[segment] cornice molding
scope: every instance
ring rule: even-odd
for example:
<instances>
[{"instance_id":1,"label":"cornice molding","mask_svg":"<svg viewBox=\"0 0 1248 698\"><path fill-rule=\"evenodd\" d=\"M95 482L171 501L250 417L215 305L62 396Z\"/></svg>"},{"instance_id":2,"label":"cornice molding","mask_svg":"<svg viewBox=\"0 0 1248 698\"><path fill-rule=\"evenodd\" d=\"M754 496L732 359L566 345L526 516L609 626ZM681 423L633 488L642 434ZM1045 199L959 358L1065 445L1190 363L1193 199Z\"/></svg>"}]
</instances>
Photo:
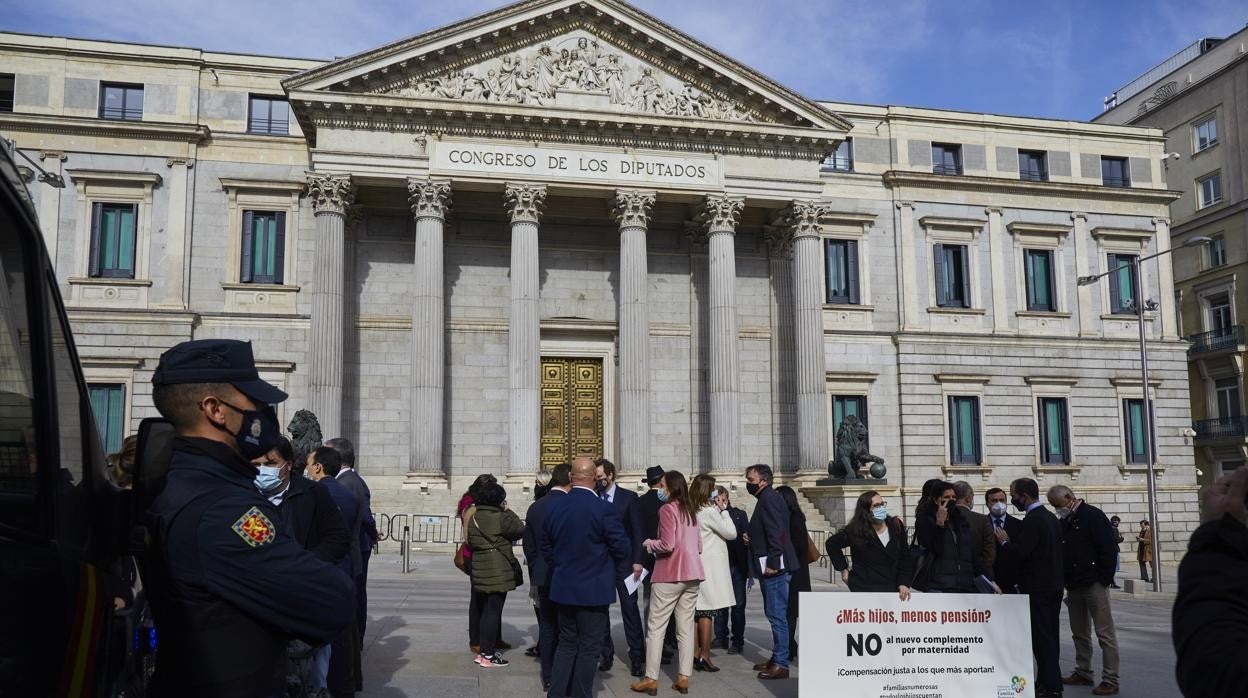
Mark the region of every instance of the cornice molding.
<instances>
[{"instance_id":1,"label":"cornice molding","mask_svg":"<svg viewBox=\"0 0 1248 698\"><path fill-rule=\"evenodd\" d=\"M1090 233L1093 238L1110 238L1127 239L1142 242L1152 239L1157 231L1153 230L1126 228L1120 228L1104 226L1100 226L1091 229Z\"/></svg>"},{"instance_id":2,"label":"cornice molding","mask_svg":"<svg viewBox=\"0 0 1248 698\"><path fill-rule=\"evenodd\" d=\"M1135 203L1148 203L1167 206L1182 196L1183 192L1178 190L1106 187L1098 185L1050 182L1036 182L1013 179L959 175L955 176L896 170L890 170L881 175L884 185L891 188L914 187L970 191L1068 197L1079 199L1120 200ZM906 198L914 198L912 194Z\"/></svg>"},{"instance_id":3,"label":"cornice molding","mask_svg":"<svg viewBox=\"0 0 1248 698\"><path fill-rule=\"evenodd\" d=\"M293 193L298 192L302 193L307 187L307 181L253 179L224 177L220 177L219 181L223 189L227 190L232 189L255 191L278 192Z\"/></svg>"},{"instance_id":4,"label":"cornice molding","mask_svg":"<svg viewBox=\"0 0 1248 698\"><path fill-rule=\"evenodd\" d=\"M98 169L66 169L65 173L76 182L91 183L108 183L132 185L138 184L150 188L157 186L163 181L160 174L143 171L106 170Z\"/></svg>"},{"instance_id":5,"label":"cornice molding","mask_svg":"<svg viewBox=\"0 0 1248 698\"><path fill-rule=\"evenodd\" d=\"M203 124L183 124L164 122L112 120L86 117L17 113L0 113L0 131L9 131L114 138L130 138L196 144L208 141L212 136L210 129Z\"/></svg>"}]
</instances>

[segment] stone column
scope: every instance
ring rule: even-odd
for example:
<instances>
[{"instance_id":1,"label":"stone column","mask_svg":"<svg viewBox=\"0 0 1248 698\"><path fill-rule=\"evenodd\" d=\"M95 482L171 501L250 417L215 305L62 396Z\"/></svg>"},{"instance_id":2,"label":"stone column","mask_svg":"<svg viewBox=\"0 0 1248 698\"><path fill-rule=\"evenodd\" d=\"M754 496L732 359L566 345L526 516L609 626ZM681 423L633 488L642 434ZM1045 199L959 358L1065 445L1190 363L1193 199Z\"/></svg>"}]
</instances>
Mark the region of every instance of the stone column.
<instances>
[{"instance_id":1,"label":"stone column","mask_svg":"<svg viewBox=\"0 0 1248 698\"><path fill-rule=\"evenodd\" d=\"M511 263L510 267L511 295L509 327L509 453L508 472L533 475L539 468L540 446L540 313L538 224L547 189L542 185L508 183L504 195L511 222Z\"/></svg>"},{"instance_id":2,"label":"stone column","mask_svg":"<svg viewBox=\"0 0 1248 698\"><path fill-rule=\"evenodd\" d=\"M409 473L444 477L443 462L445 342L444 253L444 226L451 199L450 181L421 178L409 178L407 183L410 208L416 222L413 281L412 322L412 351L410 381L410 453Z\"/></svg>"},{"instance_id":3,"label":"stone column","mask_svg":"<svg viewBox=\"0 0 1248 698\"><path fill-rule=\"evenodd\" d=\"M985 209L988 219L987 231L989 236L991 271L993 326L994 333L1010 333L1010 310L1006 288L1007 264L1006 260L1007 250L1006 232L1003 225L1003 214L1000 208L990 207Z\"/></svg>"},{"instance_id":4,"label":"stone column","mask_svg":"<svg viewBox=\"0 0 1248 698\"><path fill-rule=\"evenodd\" d=\"M794 295L795 379L797 399L798 472L825 472L830 455L827 438L826 372L824 354L822 309L823 305L823 252L821 243L819 219L827 212L826 206L812 201L794 201L784 214L784 222L793 241L793 283Z\"/></svg>"},{"instance_id":5,"label":"stone column","mask_svg":"<svg viewBox=\"0 0 1248 698\"><path fill-rule=\"evenodd\" d=\"M705 226L709 247L709 356L710 438L711 470L737 472L743 464L739 462L741 450L739 392L739 348L736 304L735 229L744 205L744 198L716 195L708 195L698 216Z\"/></svg>"},{"instance_id":6,"label":"stone column","mask_svg":"<svg viewBox=\"0 0 1248 698\"><path fill-rule=\"evenodd\" d=\"M773 441L771 463L778 470L797 461L795 434L796 393L794 371L794 343L792 302L794 298L792 284L792 239L785 228L767 225L764 236L768 247L769 276L771 283L770 313L772 332L770 344L770 357L772 364L771 404L773 419L771 431Z\"/></svg>"},{"instance_id":7,"label":"stone column","mask_svg":"<svg viewBox=\"0 0 1248 698\"><path fill-rule=\"evenodd\" d=\"M901 263L899 270L901 296L898 306L901 313L901 327L902 331L919 329L918 279L920 274L917 261L914 220L915 205L911 202L899 202L895 205L898 211L897 232Z\"/></svg>"},{"instance_id":8,"label":"stone column","mask_svg":"<svg viewBox=\"0 0 1248 698\"><path fill-rule=\"evenodd\" d=\"M620 262L618 307L619 381L619 469L624 472L642 471L653 464L650 460L650 400L649 345L647 235L648 220L655 200L655 193L650 191L618 190L614 199L612 213L620 227Z\"/></svg>"},{"instance_id":9,"label":"stone column","mask_svg":"<svg viewBox=\"0 0 1248 698\"><path fill-rule=\"evenodd\" d=\"M1161 325L1161 335L1154 334L1153 339L1177 340L1176 312L1171 304L1175 303L1173 267L1171 262L1164 256L1155 260L1158 270L1158 298L1159 308L1156 312L1160 315ZM1166 218L1159 217L1152 219L1155 229L1156 252L1160 254L1171 248L1170 229L1170 221Z\"/></svg>"},{"instance_id":10,"label":"stone column","mask_svg":"<svg viewBox=\"0 0 1248 698\"><path fill-rule=\"evenodd\" d=\"M166 230L166 241L162 266L165 272L165 294L159 305L166 308L185 309L189 306L186 286L188 263L187 255L188 171L194 166L194 161L188 158L168 158L167 164L171 169L168 185L169 197ZM318 232L320 216L318 211Z\"/></svg>"},{"instance_id":11,"label":"stone column","mask_svg":"<svg viewBox=\"0 0 1248 698\"><path fill-rule=\"evenodd\" d=\"M350 176L310 173L308 177L307 193L312 202L315 214L316 281L311 290L311 313L309 335L309 406L317 417L326 439L342 435L341 408L343 400L344 287L344 238L346 209L353 201L354 189Z\"/></svg>"},{"instance_id":12,"label":"stone column","mask_svg":"<svg viewBox=\"0 0 1248 698\"><path fill-rule=\"evenodd\" d=\"M1073 230L1075 253L1076 278L1089 275L1088 238L1087 213L1075 212L1070 215L1074 224ZM1099 335L1099 325L1096 319L1098 313L1092 303L1092 286L1077 286L1076 293L1078 310L1079 332L1080 336L1090 337Z\"/></svg>"}]
</instances>

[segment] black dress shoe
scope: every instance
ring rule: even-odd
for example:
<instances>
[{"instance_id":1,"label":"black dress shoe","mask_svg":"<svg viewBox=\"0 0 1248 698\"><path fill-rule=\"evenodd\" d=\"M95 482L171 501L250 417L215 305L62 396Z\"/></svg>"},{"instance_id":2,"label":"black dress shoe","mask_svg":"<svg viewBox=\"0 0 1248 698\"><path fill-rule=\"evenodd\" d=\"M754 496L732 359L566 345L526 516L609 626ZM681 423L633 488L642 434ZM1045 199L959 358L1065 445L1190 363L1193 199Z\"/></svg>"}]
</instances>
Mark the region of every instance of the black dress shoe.
<instances>
[{"instance_id":1,"label":"black dress shoe","mask_svg":"<svg viewBox=\"0 0 1248 698\"><path fill-rule=\"evenodd\" d=\"M613 666L614 661L614 657L610 656L601 659L598 665L598 671L603 672L609 671Z\"/></svg>"},{"instance_id":2,"label":"black dress shoe","mask_svg":"<svg viewBox=\"0 0 1248 698\"><path fill-rule=\"evenodd\" d=\"M528 648L524 651L525 656L532 657L540 657L540 652L539 647L535 645Z\"/></svg>"},{"instance_id":3,"label":"black dress shoe","mask_svg":"<svg viewBox=\"0 0 1248 698\"><path fill-rule=\"evenodd\" d=\"M727 654L734 655L743 653L743 646L730 646L727 650Z\"/></svg>"},{"instance_id":4,"label":"black dress shoe","mask_svg":"<svg viewBox=\"0 0 1248 698\"><path fill-rule=\"evenodd\" d=\"M543 681L543 693L548 694L550 690L551 686L551 681Z\"/></svg>"},{"instance_id":5,"label":"black dress shoe","mask_svg":"<svg viewBox=\"0 0 1248 698\"><path fill-rule=\"evenodd\" d=\"M630 674L634 677L643 677L645 673L644 670L644 661L640 660L632 660L630 663Z\"/></svg>"},{"instance_id":6,"label":"black dress shoe","mask_svg":"<svg viewBox=\"0 0 1248 698\"><path fill-rule=\"evenodd\" d=\"M693 666L694 670L700 672L705 670L704 664L702 659L698 658L694 658L693 662Z\"/></svg>"}]
</instances>

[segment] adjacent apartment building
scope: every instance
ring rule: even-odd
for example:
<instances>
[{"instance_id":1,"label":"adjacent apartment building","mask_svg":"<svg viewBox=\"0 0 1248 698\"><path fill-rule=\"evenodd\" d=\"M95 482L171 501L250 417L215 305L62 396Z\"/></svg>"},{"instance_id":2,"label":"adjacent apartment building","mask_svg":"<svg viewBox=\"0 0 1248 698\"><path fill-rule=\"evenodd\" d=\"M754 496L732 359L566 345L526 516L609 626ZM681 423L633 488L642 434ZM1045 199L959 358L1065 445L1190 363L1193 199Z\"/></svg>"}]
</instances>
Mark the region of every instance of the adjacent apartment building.
<instances>
[{"instance_id":1,"label":"adjacent apartment building","mask_svg":"<svg viewBox=\"0 0 1248 698\"><path fill-rule=\"evenodd\" d=\"M1206 38L1195 42L1116 92L1106 102L1106 110L1093 121L1100 123L1144 126L1161 129L1166 137L1165 177L1170 187L1183 193L1171 204L1172 238L1177 248L1172 256L1180 331L1191 343L1188 353L1197 465L1202 485L1243 464L1248 454L1248 416L1244 401L1245 321L1248 315L1248 165L1248 28L1224 38ZM1211 241L1200 247L1181 248L1182 242L1194 237L1208 237Z\"/></svg>"},{"instance_id":2,"label":"adjacent apartment building","mask_svg":"<svg viewBox=\"0 0 1248 698\"><path fill-rule=\"evenodd\" d=\"M40 167L65 179L64 190L31 179L48 246L52 249L107 449L152 410L149 380L161 351L191 337L236 337L253 340L264 376L292 394L282 418L305 406L318 414L326 435L352 438L379 511L446 515L469 480L484 471L506 477L513 506L522 506L535 472L576 455L607 456L633 487L648 465L710 473L737 489L747 464L769 462L839 526L842 506L869 485L820 488L842 419L855 414L869 427L869 449L889 463L887 494L906 512L927 478L968 479L979 491L1025 476L1065 484L1129 522L1146 516L1142 391L1154 396L1162 526L1167 555L1177 555L1196 521L1186 350L1171 309L1146 316L1154 364L1151 385L1141 385L1130 279L1079 288L1075 279L1171 246L1163 133L1150 128L812 100L619 0L529 0L347 58L326 62L0 33L0 84L8 87L0 131ZM1142 282L1149 298L1173 298L1170 265L1144 264Z\"/></svg>"}]
</instances>

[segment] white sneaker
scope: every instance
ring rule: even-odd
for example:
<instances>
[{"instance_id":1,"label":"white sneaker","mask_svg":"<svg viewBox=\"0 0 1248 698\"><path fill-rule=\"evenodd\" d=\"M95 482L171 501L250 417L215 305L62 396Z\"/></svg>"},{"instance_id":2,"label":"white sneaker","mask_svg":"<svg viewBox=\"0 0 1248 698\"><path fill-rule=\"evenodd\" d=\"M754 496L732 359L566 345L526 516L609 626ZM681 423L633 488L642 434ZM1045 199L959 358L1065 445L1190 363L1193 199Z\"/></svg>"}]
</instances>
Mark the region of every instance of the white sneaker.
<instances>
[{"instance_id":1,"label":"white sneaker","mask_svg":"<svg viewBox=\"0 0 1248 698\"><path fill-rule=\"evenodd\" d=\"M484 655L478 655L475 661L480 667L485 668L506 667L511 663L502 657L500 653L496 653L491 657L487 657Z\"/></svg>"}]
</instances>

